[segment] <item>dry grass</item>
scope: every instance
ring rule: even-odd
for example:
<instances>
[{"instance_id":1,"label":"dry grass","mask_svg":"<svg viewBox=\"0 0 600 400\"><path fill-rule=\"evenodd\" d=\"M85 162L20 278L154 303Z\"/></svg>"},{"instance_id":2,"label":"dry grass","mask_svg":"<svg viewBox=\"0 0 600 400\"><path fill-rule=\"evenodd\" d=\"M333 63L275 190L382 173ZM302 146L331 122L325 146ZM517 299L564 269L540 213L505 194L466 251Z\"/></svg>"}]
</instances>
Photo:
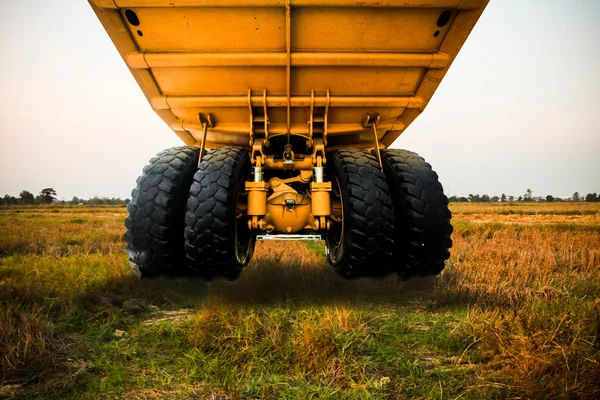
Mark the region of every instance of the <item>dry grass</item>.
<instances>
[{"instance_id":1,"label":"dry grass","mask_svg":"<svg viewBox=\"0 0 600 400\"><path fill-rule=\"evenodd\" d=\"M230 360L228 367L240 374L236 378L244 377L251 378L257 371L265 368L259 364L267 363L277 365L277 369L310 375L314 378L327 379L340 386L349 386L352 380L364 380L364 376L360 376L366 366L351 357L352 350L371 340L374 332L363 320L363 316L348 307L322 307L305 309L301 313L290 309L277 312L256 308L244 309L213 306L199 311L192 317L191 324L193 333L189 338L196 352L208 354L218 354Z\"/></svg>"},{"instance_id":2,"label":"dry grass","mask_svg":"<svg viewBox=\"0 0 600 400\"><path fill-rule=\"evenodd\" d=\"M53 367L54 357L57 347L57 342L54 336L52 327L44 316L28 314L12 307L0 308L0 353L3 357L0 361L0 376L4 379L9 380L16 377L27 376L36 376L49 367Z\"/></svg>"},{"instance_id":3,"label":"dry grass","mask_svg":"<svg viewBox=\"0 0 600 400\"><path fill-rule=\"evenodd\" d=\"M124 208L2 208L0 216L0 397L57 398L438 398L461 396L465 398L598 398L600 394L600 207L596 204L525 204L507 205L453 204L454 249L442 277L404 282L395 277L378 280L345 281L326 265L321 243L259 242L252 262L237 281L158 280L138 282L128 267L121 240Z\"/></svg>"},{"instance_id":4,"label":"dry grass","mask_svg":"<svg viewBox=\"0 0 600 400\"><path fill-rule=\"evenodd\" d=\"M598 216L600 209L599 203L575 202L515 202L493 203L452 203L451 208L454 214L462 216L472 214L519 215L562 215L566 216L575 215L594 215Z\"/></svg>"},{"instance_id":5,"label":"dry grass","mask_svg":"<svg viewBox=\"0 0 600 400\"><path fill-rule=\"evenodd\" d=\"M0 257L12 255L27 255L64 256L83 254L101 253L108 254L122 249L123 222L124 208L108 207L97 207L83 208L67 207L63 208L49 207L36 208L26 207L18 208L0 207Z\"/></svg>"},{"instance_id":6,"label":"dry grass","mask_svg":"<svg viewBox=\"0 0 600 400\"><path fill-rule=\"evenodd\" d=\"M572 215L577 209L571 204L560 204L554 207L542 204L538 209L531 205L526 206L536 214L526 214L516 218L516 223L506 224L501 215L487 213L484 221L480 216L482 211L496 211L499 207L480 209L472 205L458 207L453 211L456 218L453 255L438 284L440 292L433 300L440 304L470 304L469 314L457 331L470 337L473 346L468 351L488 375L483 385L501 385L532 398L546 397L593 398L600 395L600 350L600 206L586 204L581 208L586 212L585 219L574 222ZM563 219L547 225L547 216L551 214L555 220L562 211Z\"/></svg>"}]
</instances>

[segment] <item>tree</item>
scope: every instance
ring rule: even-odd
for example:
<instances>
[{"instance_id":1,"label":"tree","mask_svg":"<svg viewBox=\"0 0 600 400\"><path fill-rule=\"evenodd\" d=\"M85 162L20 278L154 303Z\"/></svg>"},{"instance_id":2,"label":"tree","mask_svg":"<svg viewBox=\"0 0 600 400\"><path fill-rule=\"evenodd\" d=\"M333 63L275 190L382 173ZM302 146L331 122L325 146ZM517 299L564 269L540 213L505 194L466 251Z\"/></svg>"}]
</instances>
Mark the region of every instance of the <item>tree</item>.
<instances>
[{"instance_id":1,"label":"tree","mask_svg":"<svg viewBox=\"0 0 600 400\"><path fill-rule=\"evenodd\" d=\"M518 201L520 202L524 200L523 199L522 196L519 196L517 200Z\"/></svg>"},{"instance_id":2,"label":"tree","mask_svg":"<svg viewBox=\"0 0 600 400\"><path fill-rule=\"evenodd\" d=\"M92 205L97 205L106 204L105 199L106 198L101 198L97 196L95 196L88 199L87 204Z\"/></svg>"},{"instance_id":3,"label":"tree","mask_svg":"<svg viewBox=\"0 0 600 400\"><path fill-rule=\"evenodd\" d=\"M18 200L16 197L6 194L4 197L4 204L9 205L14 205L18 204Z\"/></svg>"},{"instance_id":4,"label":"tree","mask_svg":"<svg viewBox=\"0 0 600 400\"><path fill-rule=\"evenodd\" d=\"M555 198L551 195L547 195L546 197L546 201L549 202L554 202Z\"/></svg>"},{"instance_id":5,"label":"tree","mask_svg":"<svg viewBox=\"0 0 600 400\"><path fill-rule=\"evenodd\" d=\"M459 197L454 195L449 198L449 202L466 202L470 201L465 197L463 196ZM127 203L131 200L127 199L126 198L125 203Z\"/></svg>"},{"instance_id":6,"label":"tree","mask_svg":"<svg viewBox=\"0 0 600 400\"><path fill-rule=\"evenodd\" d=\"M585 201L588 202L595 202L599 201L598 195L595 193L588 193L585 198Z\"/></svg>"},{"instance_id":7,"label":"tree","mask_svg":"<svg viewBox=\"0 0 600 400\"><path fill-rule=\"evenodd\" d=\"M491 202L497 202L501 199L497 196L492 196L490 199Z\"/></svg>"},{"instance_id":8,"label":"tree","mask_svg":"<svg viewBox=\"0 0 600 400\"><path fill-rule=\"evenodd\" d=\"M572 197L573 201L580 201L580 196L578 192L574 192Z\"/></svg>"},{"instance_id":9,"label":"tree","mask_svg":"<svg viewBox=\"0 0 600 400\"><path fill-rule=\"evenodd\" d=\"M529 188L528 188L523 198L523 201L532 201L533 196L532 195L532 190Z\"/></svg>"},{"instance_id":10,"label":"tree","mask_svg":"<svg viewBox=\"0 0 600 400\"><path fill-rule=\"evenodd\" d=\"M52 188L45 188L40 192L39 196L41 203L46 204L50 204L54 199L55 201L56 191Z\"/></svg>"},{"instance_id":11,"label":"tree","mask_svg":"<svg viewBox=\"0 0 600 400\"><path fill-rule=\"evenodd\" d=\"M508 199L511 203L512 202L514 201L514 196L509 196Z\"/></svg>"},{"instance_id":12,"label":"tree","mask_svg":"<svg viewBox=\"0 0 600 400\"><path fill-rule=\"evenodd\" d=\"M20 194L20 202L23 204L30 205L35 203L35 198L33 194L31 192L27 191L22 191Z\"/></svg>"},{"instance_id":13,"label":"tree","mask_svg":"<svg viewBox=\"0 0 600 400\"><path fill-rule=\"evenodd\" d=\"M483 202L488 202L490 201L490 197L486 194L485 194L481 196L480 201Z\"/></svg>"},{"instance_id":14,"label":"tree","mask_svg":"<svg viewBox=\"0 0 600 400\"><path fill-rule=\"evenodd\" d=\"M501 202L506 202L507 198L507 197L503 192L500 199Z\"/></svg>"},{"instance_id":15,"label":"tree","mask_svg":"<svg viewBox=\"0 0 600 400\"><path fill-rule=\"evenodd\" d=\"M468 200L471 202L480 202L481 200L479 194L474 194L476 195L470 194L468 196Z\"/></svg>"}]
</instances>

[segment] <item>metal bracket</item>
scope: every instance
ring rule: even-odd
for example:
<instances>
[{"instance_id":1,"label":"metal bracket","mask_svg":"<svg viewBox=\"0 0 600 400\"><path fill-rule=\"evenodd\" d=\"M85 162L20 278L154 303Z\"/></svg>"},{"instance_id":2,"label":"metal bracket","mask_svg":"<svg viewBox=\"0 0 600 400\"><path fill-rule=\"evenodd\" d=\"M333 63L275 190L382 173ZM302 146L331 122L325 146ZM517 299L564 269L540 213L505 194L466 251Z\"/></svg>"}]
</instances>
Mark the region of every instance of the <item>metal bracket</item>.
<instances>
[{"instance_id":1,"label":"metal bracket","mask_svg":"<svg viewBox=\"0 0 600 400\"><path fill-rule=\"evenodd\" d=\"M254 141L254 120L252 108L251 98L252 92L251 94L251 89L249 86L248 91L248 100L249 116L250 120L249 133L249 145L252 146Z\"/></svg>"},{"instance_id":2,"label":"metal bracket","mask_svg":"<svg viewBox=\"0 0 600 400\"><path fill-rule=\"evenodd\" d=\"M308 125L309 131L308 147L312 147L313 145L313 134L314 130L313 126L314 122L314 111L315 95L314 86L311 90L310 114L309 117Z\"/></svg>"},{"instance_id":3,"label":"metal bracket","mask_svg":"<svg viewBox=\"0 0 600 400\"><path fill-rule=\"evenodd\" d=\"M201 143L200 152L198 162L198 166L202 159L203 154L205 150L206 139L207 135L207 131L209 127L213 128L215 125L213 121L212 114L205 115L199 112L198 118L203 128L202 142Z\"/></svg>"},{"instance_id":4,"label":"metal bracket","mask_svg":"<svg viewBox=\"0 0 600 400\"><path fill-rule=\"evenodd\" d=\"M315 117L315 108L316 100L315 91L312 87L311 92L309 108L309 120L307 121L308 131L308 136L306 144L307 151L314 147L315 123L323 123L323 127L321 131L321 136L323 145L327 146L328 118L329 107L330 101L329 94L329 88L326 92L326 97L325 108L323 117Z\"/></svg>"},{"instance_id":5,"label":"metal bracket","mask_svg":"<svg viewBox=\"0 0 600 400\"><path fill-rule=\"evenodd\" d=\"M376 156L382 172L383 172L383 168L378 137L377 132L377 126L380 120L380 115L376 114L375 116L371 116L370 114L366 114L365 120L363 124L364 128L372 127L373 133Z\"/></svg>"},{"instance_id":6,"label":"metal bracket","mask_svg":"<svg viewBox=\"0 0 600 400\"><path fill-rule=\"evenodd\" d=\"M208 127L212 128L216 126L216 124L214 120L214 116L211 114L210 113L208 114L199 113L198 116L199 120L201 124L207 123L208 125Z\"/></svg>"},{"instance_id":7,"label":"metal bracket","mask_svg":"<svg viewBox=\"0 0 600 400\"><path fill-rule=\"evenodd\" d=\"M325 150L325 146L322 139L320 138L316 138L314 139L312 159L313 164L317 167L322 167L326 162Z\"/></svg>"},{"instance_id":8,"label":"metal bracket","mask_svg":"<svg viewBox=\"0 0 600 400\"><path fill-rule=\"evenodd\" d=\"M323 142L326 147L327 144L328 122L328 114L330 102L330 94L329 89L328 87L326 94L326 102L324 116L323 137Z\"/></svg>"},{"instance_id":9,"label":"metal bracket","mask_svg":"<svg viewBox=\"0 0 600 400\"><path fill-rule=\"evenodd\" d=\"M267 110L267 93L266 86L263 90L263 98L264 118L264 136L265 144L268 148L268 130L269 120Z\"/></svg>"},{"instance_id":10,"label":"metal bracket","mask_svg":"<svg viewBox=\"0 0 600 400\"><path fill-rule=\"evenodd\" d=\"M252 143L251 162L257 167L261 167L265 164L266 158L263 149L264 139L260 138L255 138L253 145Z\"/></svg>"}]
</instances>

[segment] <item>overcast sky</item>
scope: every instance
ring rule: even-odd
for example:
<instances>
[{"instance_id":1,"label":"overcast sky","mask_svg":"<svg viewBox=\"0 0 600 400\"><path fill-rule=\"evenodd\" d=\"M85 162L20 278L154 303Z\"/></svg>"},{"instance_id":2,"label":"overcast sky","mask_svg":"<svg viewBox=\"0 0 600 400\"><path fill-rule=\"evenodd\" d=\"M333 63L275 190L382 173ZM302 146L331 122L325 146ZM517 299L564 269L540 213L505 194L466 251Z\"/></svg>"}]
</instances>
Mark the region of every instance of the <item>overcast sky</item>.
<instances>
[{"instance_id":1,"label":"overcast sky","mask_svg":"<svg viewBox=\"0 0 600 400\"><path fill-rule=\"evenodd\" d=\"M425 111L392 146L417 151L430 162L438 173L448 195L489 194L521 195L530 187L535 195L569 196L576 191L583 194L600 190L600 0L492 0ZM53 187L61 198L101 196L128 198L142 168L153 155L164 148L180 145L180 140L154 113L86 1L82 0L0 0L0 197L6 193L16 196L24 189L35 193L46 187Z\"/></svg>"}]
</instances>

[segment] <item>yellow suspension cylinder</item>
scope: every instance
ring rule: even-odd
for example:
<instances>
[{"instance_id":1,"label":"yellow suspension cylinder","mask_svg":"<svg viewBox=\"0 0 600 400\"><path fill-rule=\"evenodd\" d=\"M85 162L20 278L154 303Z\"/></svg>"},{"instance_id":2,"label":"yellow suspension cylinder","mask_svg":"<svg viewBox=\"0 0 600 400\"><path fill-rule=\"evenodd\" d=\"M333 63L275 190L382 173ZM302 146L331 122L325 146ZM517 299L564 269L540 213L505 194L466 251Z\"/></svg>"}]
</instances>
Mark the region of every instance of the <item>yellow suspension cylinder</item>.
<instances>
[{"instance_id":1,"label":"yellow suspension cylinder","mask_svg":"<svg viewBox=\"0 0 600 400\"><path fill-rule=\"evenodd\" d=\"M311 213L316 217L323 216L327 216L331 215L331 206L330 193L332 189L332 185L331 182L311 182L311 193L312 199L311 208Z\"/></svg>"},{"instance_id":2,"label":"yellow suspension cylinder","mask_svg":"<svg viewBox=\"0 0 600 400\"><path fill-rule=\"evenodd\" d=\"M267 190L268 182L246 182L245 187L248 194L248 202L247 215L252 216L264 216L267 211Z\"/></svg>"}]
</instances>

